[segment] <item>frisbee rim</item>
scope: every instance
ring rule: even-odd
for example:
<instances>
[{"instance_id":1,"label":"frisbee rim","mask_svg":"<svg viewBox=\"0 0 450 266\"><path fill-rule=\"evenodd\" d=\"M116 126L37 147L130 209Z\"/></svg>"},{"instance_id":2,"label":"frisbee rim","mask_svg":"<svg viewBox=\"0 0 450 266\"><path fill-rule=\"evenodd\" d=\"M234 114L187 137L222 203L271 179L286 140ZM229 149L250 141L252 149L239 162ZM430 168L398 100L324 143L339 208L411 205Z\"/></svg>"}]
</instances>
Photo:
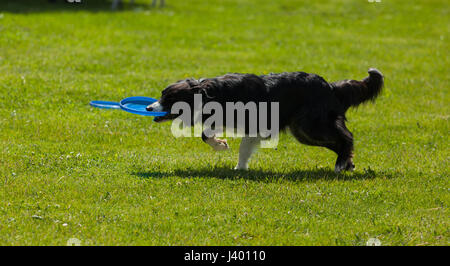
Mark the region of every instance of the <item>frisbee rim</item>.
<instances>
[{"instance_id":1,"label":"frisbee rim","mask_svg":"<svg viewBox=\"0 0 450 266\"><path fill-rule=\"evenodd\" d=\"M107 109L119 109L121 108L119 103L117 102L107 101L95 100L94 100L89 103L89 104L94 107L98 108Z\"/></svg>"},{"instance_id":2,"label":"frisbee rim","mask_svg":"<svg viewBox=\"0 0 450 266\"><path fill-rule=\"evenodd\" d=\"M157 99L149 97L139 96L131 96L133 97L128 97L121 100L119 103L120 108L125 111L131 113L139 115L148 116L164 116L168 114L168 112L162 112L144 111L140 111L135 109L129 108L125 105L128 103L144 102L148 102L148 104L154 103L154 102L158 101Z\"/></svg>"}]
</instances>

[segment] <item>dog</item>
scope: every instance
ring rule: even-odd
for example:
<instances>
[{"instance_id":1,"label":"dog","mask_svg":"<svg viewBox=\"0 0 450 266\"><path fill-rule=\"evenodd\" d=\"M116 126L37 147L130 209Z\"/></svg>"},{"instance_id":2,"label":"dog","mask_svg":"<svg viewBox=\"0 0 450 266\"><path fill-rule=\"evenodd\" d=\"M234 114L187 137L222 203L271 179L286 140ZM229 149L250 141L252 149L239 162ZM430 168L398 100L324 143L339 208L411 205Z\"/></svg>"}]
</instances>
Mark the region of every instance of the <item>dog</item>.
<instances>
[{"instance_id":1,"label":"dog","mask_svg":"<svg viewBox=\"0 0 450 266\"><path fill-rule=\"evenodd\" d=\"M337 154L337 159L335 165L335 172L340 172L345 170L352 171L356 168L353 159L353 135L345 126L346 118L345 113L351 107L355 107L365 102L374 101L381 92L384 84L383 74L375 68L370 68L368 72L369 76L361 80L344 80L330 83L318 75L302 72L273 73L266 75L243 74L235 73L212 78L206 78L198 80L190 78L173 83L163 90L160 99L146 108L149 111L168 111L167 115L154 118L156 122L171 121L180 115L170 113L173 105L178 102L185 102L190 106L194 106L194 94L201 94L203 104L213 101L217 102L226 110L226 102L279 102L279 131L289 130L296 139L303 144L328 148ZM239 149L239 160L235 169L242 170L248 169L248 163L251 156L263 138L258 135L253 137L245 135L242 139ZM203 133L201 139L215 150L225 150L229 148L226 139L219 139L214 136L207 136ZM248 121L243 126L246 133L248 132ZM201 121L204 122L208 116L204 116Z\"/></svg>"}]
</instances>

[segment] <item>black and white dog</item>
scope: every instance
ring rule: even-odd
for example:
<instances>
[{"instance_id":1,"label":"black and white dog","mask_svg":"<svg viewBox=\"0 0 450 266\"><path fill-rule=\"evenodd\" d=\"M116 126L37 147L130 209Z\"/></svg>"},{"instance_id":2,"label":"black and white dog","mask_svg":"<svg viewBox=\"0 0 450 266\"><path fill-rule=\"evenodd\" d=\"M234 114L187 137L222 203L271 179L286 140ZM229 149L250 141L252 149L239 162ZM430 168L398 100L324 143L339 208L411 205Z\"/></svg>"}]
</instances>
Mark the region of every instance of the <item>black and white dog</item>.
<instances>
[{"instance_id":1,"label":"black and white dog","mask_svg":"<svg viewBox=\"0 0 450 266\"><path fill-rule=\"evenodd\" d=\"M244 74L228 74L218 77L198 80L192 79L181 80L169 86L162 91L162 95L159 101L147 107L148 111L165 111L170 112L165 116L156 118L155 122L160 122L175 119L179 114L170 114L172 106L177 102L184 102L193 107L194 101L194 94L201 94L203 104L213 101L218 102L226 110L226 102L279 102L279 130L289 129L296 139L303 144L325 147L335 152L338 156L335 166L336 173L345 170L352 171L355 167L352 160L353 154L353 135L346 127L345 123L346 119L345 114L350 107L354 107L368 101L374 101L381 91L383 86L383 74L376 69L372 68L368 70L369 76L360 81L354 80L346 80L329 83L318 75L301 72L294 72L264 75ZM248 161L251 155L263 138L257 137L244 136L239 149L239 161L235 169L248 169ZM208 137L203 134L201 139L216 150L224 150L229 148L225 139L218 139L214 136ZM247 130L248 123L246 123L243 130Z\"/></svg>"}]
</instances>

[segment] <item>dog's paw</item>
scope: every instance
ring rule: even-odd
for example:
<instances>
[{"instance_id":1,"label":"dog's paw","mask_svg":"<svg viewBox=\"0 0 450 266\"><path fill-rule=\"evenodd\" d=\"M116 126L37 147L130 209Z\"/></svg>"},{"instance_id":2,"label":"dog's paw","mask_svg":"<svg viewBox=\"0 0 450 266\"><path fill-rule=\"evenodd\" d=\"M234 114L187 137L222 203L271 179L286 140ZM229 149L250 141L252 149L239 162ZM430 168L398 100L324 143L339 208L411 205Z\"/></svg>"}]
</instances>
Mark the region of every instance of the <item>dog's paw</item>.
<instances>
[{"instance_id":1,"label":"dog's paw","mask_svg":"<svg viewBox=\"0 0 450 266\"><path fill-rule=\"evenodd\" d=\"M229 149L229 147L227 143L227 140L225 139L215 139L214 145L212 146L215 151L221 151Z\"/></svg>"},{"instance_id":2,"label":"dog's paw","mask_svg":"<svg viewBox=\"0 0 450 266\"><path fill-rule=\"evenodd\" d=\"M347 160L347 164L345 170L352 172L355 170L355 166L351 159L348 161Z\"/></svg>"},{"instance_id":3,"label":"dog's paw","mask_svg":"<svg viewBox=\"0 0 450 266\"><path fill-rule=\"evenodd\" d=\"M344 170L353 172L355 168L355 166L351 158L349 159L341 162L337 162L335 166L335 171L336 173L340 173L340 172L344 171Z\"/></svg>"},{"instance_id":4,"label":"dog's paw","mask_svg":"<svg viewBox=\"0 0 450 266\"><path fill-rule=\"evenodd\" d=\"M248 170L248 165L239 165L239 164L235 166L234 170Z\"/></svg>"},{"instance_id":5,"label":"dog's paw","mask_svg":"<svg viewBox=\"0 0 450 266\"><path fill-rule=\"evenodd\" d=\"M221 151L229 149L229 147L226 139L218 139L214 136L204 141L209 145L216 151Z\"/></svg>"}]
</instances>

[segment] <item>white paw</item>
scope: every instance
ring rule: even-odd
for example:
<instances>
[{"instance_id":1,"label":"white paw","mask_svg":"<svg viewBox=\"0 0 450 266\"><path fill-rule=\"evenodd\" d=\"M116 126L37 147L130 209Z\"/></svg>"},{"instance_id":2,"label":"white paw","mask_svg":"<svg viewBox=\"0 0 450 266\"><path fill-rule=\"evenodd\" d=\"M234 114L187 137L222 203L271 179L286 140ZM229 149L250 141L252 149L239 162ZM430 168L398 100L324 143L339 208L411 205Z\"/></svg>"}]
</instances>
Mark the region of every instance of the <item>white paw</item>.
<instances>
[{"instance_id":1,"label":"white paw","mask_svg":"<svg viewBox=\"0 0 450 266\"><path fill-rule=\"evenodd\" d=\"M215 139L215 141L213 145L212 146L215 151L221 151L229 149L229 147L227 143L227 140L225 139L221 140L223 139Z\"/></svg>"},{"instance_id":2,"label":"white paw","mask_svg":"<svg viewBox=\"0 0 450 266\"><path fill-rule=\"evenodd\" d=\"M235 170L248 170L248 165L243 165L243 166L238 164L234 169Z\"/></svg>"}]
</instances>

